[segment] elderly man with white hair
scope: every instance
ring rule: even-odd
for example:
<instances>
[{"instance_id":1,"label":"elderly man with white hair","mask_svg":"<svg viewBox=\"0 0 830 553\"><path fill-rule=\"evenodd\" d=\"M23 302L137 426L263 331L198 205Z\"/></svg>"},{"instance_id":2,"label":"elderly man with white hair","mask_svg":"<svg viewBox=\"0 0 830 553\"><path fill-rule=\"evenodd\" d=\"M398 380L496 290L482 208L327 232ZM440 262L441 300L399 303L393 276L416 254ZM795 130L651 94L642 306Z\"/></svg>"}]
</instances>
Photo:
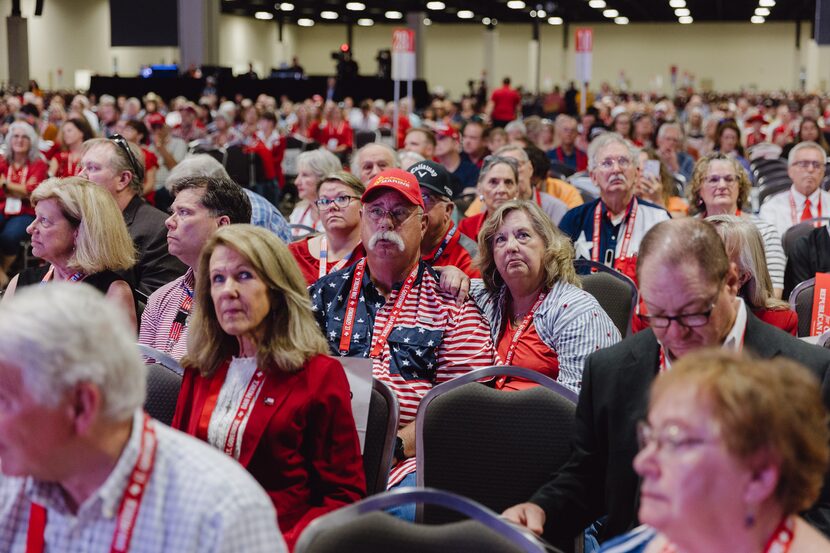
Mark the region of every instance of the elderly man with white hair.
<instances>
[{"instance_id":1,"label":"elderly man with white hair","mask_svg":"<svg viewBox=\"0 0 830 553\"><path fill-rule=\"evenodd\" d=\"M175 552L287 551L278 530L275 512L266 494L241 466L211 447L151 419L141 408L145 395L145 370L124 316L87 284L52 283L20 292L0 310L0 459L0 551L55 551L84 553L98 551Z\"/></svg>"}]
</instances>

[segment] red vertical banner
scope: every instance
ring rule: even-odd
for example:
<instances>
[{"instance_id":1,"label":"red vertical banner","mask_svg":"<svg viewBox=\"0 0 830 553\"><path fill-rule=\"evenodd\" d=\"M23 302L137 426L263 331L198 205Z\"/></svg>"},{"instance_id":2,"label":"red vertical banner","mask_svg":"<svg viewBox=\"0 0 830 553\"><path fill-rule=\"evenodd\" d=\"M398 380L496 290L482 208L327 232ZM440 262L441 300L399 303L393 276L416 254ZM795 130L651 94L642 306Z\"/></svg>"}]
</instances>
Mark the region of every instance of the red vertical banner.
<instances>
[{"instance_id":1,"label":"red vertical banner","mask_svg":"<svg viewBox=\"0 0 830 553\"><path fill-rule=\"evenodd\" d=\"M817 273L815 279L815 284L813 302L811 329L811 336L819 336L830 329L830 302L828 302L828 295L830 295L830 273Z\"/></svg>"}]
</instances>

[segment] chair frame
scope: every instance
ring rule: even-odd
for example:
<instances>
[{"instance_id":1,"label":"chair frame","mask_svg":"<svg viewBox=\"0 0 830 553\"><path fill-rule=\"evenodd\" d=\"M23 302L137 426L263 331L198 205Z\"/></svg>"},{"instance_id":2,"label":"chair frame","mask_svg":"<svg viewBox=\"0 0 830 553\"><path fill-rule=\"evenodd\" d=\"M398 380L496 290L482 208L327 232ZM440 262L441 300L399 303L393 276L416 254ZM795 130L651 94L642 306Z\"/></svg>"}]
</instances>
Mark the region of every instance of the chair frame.
<instances>
[{"instance_id":1,"label":"chair frame","mask_svg":"<svg viewBox=\"0 0 830 553\"><path fill-rule=\"evenodd\" d=\"M429 488L401 488L369 497L351 505L346 506L325 515L311 522L301 535L295 547L295 553L304 553L316 537L323 532L339 527L353 521L362 515L377 511L389 509L400 505L414 502L420 504L427 503L454 510L484 525L513 543L527 553L544 553L547 549L527 531L507 521L491 510L469 499L451 492Z\"/></svg>"},{"instance_id":2,"label":"chair frame","mask_svg":"<svg viewBox=\"0 0 830 553\"><path fill-rule=\"evenodd\" d=\"M174 358L168 354L145 344L137 343L137 347L142 355L153 359L159 364L181 376L184 374L184 369L180 363Z\"/></svg>"},{"instance_id":3,"label":"chair frame","mask_svg":"<svg viewBox=\"0 0 830 553\"><path fill-rule=\"evenodd\" d=\"M800 294L811 287L815 289L815 277L803 281L796 285L790 293L788 300L790 307L794 312L798 313L797 306L797 299ZM798 331L798 337L803 337ZM801 320L799 320L799 327L801 324ZM809 332L805 335L809 337ZM811 315L812 313L812 307L811 309Z\"/></svg>"},{"instance_id":4,"label":"chair frame","mask_svg":"<svg viewBox=\"0 0 830 553\"><path fill-rule=\"evenodd\" d=\"M585 259L578 259L574 261L574 268L579 276L589 276L580 274L580 269L584 268L588 269L592 272L596 272L594 270L612 275L627 284L632 289L632 301L627 324L623 338L631 335L631 320L636 311L639 300L639 292L637 286L632 279L616 270L601 263Z\"/></svg>"},{"instance_id":5,"label":"chair frame","mask_svg":"<svg viewBox=\"0 0 830 553\"><path fill-rule=\"evenodd\" d=\"M396 394L392 391L390 387L380 380L373 378L373 389L379 392L384 398L389 406L386 432L380 466L374 486L374 490L385 490L387 486L389 474L391 470L399 420L399 403Z\"/></svg>"}]
</instances>

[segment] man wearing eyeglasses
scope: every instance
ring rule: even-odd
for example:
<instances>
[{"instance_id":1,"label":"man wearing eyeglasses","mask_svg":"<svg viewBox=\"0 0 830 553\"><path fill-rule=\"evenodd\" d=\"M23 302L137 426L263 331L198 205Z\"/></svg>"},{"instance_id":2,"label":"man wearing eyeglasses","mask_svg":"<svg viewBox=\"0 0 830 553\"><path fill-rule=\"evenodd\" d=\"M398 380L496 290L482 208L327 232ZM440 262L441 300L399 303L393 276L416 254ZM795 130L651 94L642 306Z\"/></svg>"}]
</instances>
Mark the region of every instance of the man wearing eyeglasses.
<instances>
[{"instance_id":1,"label":"man wearing eyeglasses","mask_svg":"<svg viewBox=\"0 0 830 553\"><path fill-rule=\"evenodd\" d=\"M137 147L128 143L123 137L117 135L111 139L92 139L85 142L79 176L104 187L112 195L123 215L138 254L136 264L132 270L133 284L138 292L147 296L163 285L180 277L188 268L168 252L165 223L166 215L161 211L146 203L141 196L144 172L143 155Z\"/></svg>"},{"instance_id":2,"label":"man wearing eyeglasses","mask_svg":"<svg viewBox=\"0 0 830 553\"><path fill-rule=\"evenodd\" d=\"M556 541L573 538L595 520L607 515L598 532L600 542L625 532L637 525L638 479L631 466L637 451L636 424L646 413L649 386L659 372L670 370L673 362L691 352L708 347L718 347L735 351L745 350L763 359L781 356L797 361L810 368L823 383L826 404L830 390L825 378L830 362L830 351L808 344L758 320L737 295L740 280L735 263L730 263L721 240L710 224L693 217L659 223L643 238L637 267L641 294L650 315L645 317L652 327L588 357L583 374L583 383L577 408L571 458L552 480L540 488L528 502L512 507L505 512L506 517ZM830 532L830 506L825 496L805 515L808 520L825 533Z\"/></svg>"},{"instance_id":3,"label":"man wearing eyeglasses","mask_svg":"<svg viewBox=\"0 0 830 553\"><path fill-rule=\"evenodd\" d=\"M432 161L422 161L407 169L416 177L420 186L427 217L427 228L421 244L421 256L424 261L434 267L451 265L457 267L471 278L479 277L479 273L472 263L478 252L477 243L459 231L452 219L454 204L451 199L452 193L452 181L450 173L439 163Z\"/></svg>"},{"instance_id":4,"label":"man wearing eyeglasses","mask_svg":"<svg viewBox=\"0 0 830 553\"><path fill-rule=\"evenodd\" d=\"M421 189L415 176L401 169L390 169L380 173L370 181L362 197L361 237L367 257L350 267L330 274L318 280L310 289L313 311L334 355L371 358L373 367L373 376L389 385L397 394L400 405L398 440L395 451L396 462L390 475L389 485L415 485L415 417L420 400L433 386L448 381L473 369L486 367L494 362L495 354L487 323L470 298L457 302L455 297L441 290L437 273L421 257L421 245L428 223ZM413 507L400 515L414 519Z\"/></svg>"},{"instance_id":5,"label":"man wearing eyeglasses","mask_svg":"<svg viewBox=\"0 0 830 553\"><path fill-rule=\"evenodd\" d=\"M775 225L782 237L790 227L812 218L830 216L830 193L821 189L821 185L824 179L827 156L822 147L814 142L808 141L797 144L790 152L788 159L788 175L792 181L792 185L788 190L774 195L764 202L760 209L760 217L771 224Z\"/></svg>"},{"instance_id":6,"label":"man wearing eyeglasses","mask_svg":"<svg viewBox=\"0 0 830 553\"><path fill-rule=\"evenodd\" d=\"M576 259L588 259L616 269L636 281L636 265L640 242L651 227L671 217L665 209L634 197L634 187L639 175L638 154L618 133L604 133L591 143L588 152L588 165L592 182L600 189L600 198L572 209L565 214L560 223L560 229L574 241Z\"/></svg>"}]
</instances>

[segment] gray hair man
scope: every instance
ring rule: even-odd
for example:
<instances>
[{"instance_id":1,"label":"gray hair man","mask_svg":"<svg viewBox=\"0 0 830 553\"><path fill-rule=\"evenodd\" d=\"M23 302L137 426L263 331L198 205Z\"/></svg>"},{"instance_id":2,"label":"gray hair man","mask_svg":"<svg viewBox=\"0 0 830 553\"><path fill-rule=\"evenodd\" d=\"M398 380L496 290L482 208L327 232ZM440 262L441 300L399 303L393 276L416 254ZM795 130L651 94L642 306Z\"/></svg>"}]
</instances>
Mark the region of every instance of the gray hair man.
<instances>
[{"instance_id":1,"label":"gray hair man","mask_svg":"<svg viewBox=\"0 0 830 553\"><path fill-rule=\"evenodd\" d=\"M53 551L101 551L111 547L123 551L261 551L287 551L277 528L275 512L267 495L242 467L211 447L151 419L141 408L145 395L145 371L125 317L100 294L86 284L52 283L22 291L4 305L0 315L0 447L2 458L0 486L0 551L23 551L31 542Z\"/></svg>"}]
</instances>

